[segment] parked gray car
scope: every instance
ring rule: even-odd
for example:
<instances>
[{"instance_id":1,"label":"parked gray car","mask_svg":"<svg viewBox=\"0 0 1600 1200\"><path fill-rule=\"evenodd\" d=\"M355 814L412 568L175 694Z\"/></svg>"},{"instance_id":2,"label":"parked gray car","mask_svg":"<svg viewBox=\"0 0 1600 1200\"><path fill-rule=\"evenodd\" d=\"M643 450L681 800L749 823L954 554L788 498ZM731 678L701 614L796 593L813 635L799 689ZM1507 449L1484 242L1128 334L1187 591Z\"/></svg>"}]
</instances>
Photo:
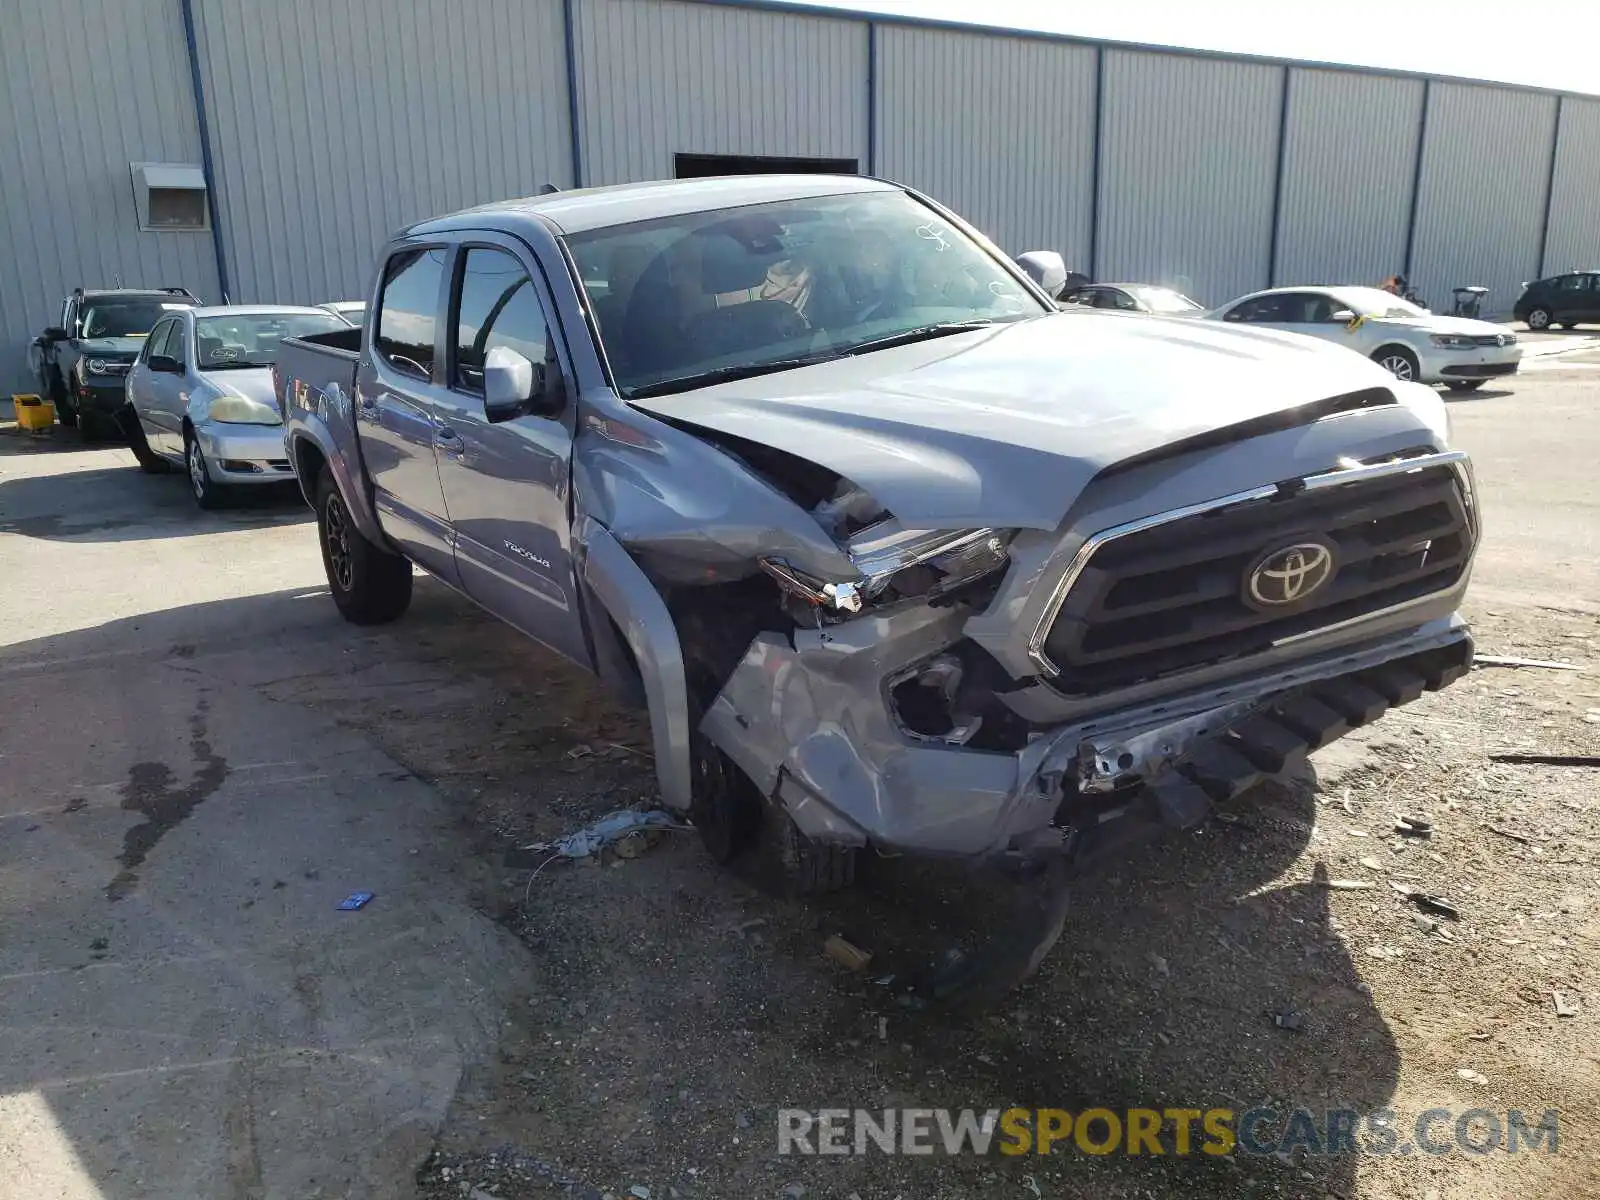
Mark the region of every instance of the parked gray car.
<instances>
[{"instance_id":1,"label":"parked gray car","mask_svg":"<svg viewBox=\"0 0 1600 1200\"><path fill-rule=\"evenodd\" d=\"M727 860L764 828L798 887L838 886L864 850L961 858L1018 886L1018 918L987 946L952 958L917 985L928 997L986 1000L1033 969L1058 935L1075 873L1130 837L1194 825L1263 777L1294 768L1309 750L1459 677L1470 663L1471 639L1457 612L1479 531L1467 456L1449 448L1443 400L1360 357L1306 338L1206 323L1056 310L1046 290L951 212L901 187L857 177L754 176L576 191L492 205L404 229L385 250L372 286L367 328L287 341L277 367L289 457L316 518L333 600L354 623L392 621L408 607L414 562L649 710L661 800L692 818L715 858ZM1064 273L1054 255L1029 260L1054 289Z\"/></svg>"},{"instance_id":2,"label":"parked gray car","mask_svg":"<svg viewBox=\"0 0 1600 1200\"><path fill-rule=\"evenodd\" d=\"M203 509L224 504L232 488L291 480L291 468L284 455L281 420L270 372L283 338L349 328L347 321L322 309L279 306L231 306L176 309L156 323L127 374L126 399L131 418L125 422L136 458L145 471L159 474L174 465L184 466L195 501Z\"/></svg>"}]
</instances>

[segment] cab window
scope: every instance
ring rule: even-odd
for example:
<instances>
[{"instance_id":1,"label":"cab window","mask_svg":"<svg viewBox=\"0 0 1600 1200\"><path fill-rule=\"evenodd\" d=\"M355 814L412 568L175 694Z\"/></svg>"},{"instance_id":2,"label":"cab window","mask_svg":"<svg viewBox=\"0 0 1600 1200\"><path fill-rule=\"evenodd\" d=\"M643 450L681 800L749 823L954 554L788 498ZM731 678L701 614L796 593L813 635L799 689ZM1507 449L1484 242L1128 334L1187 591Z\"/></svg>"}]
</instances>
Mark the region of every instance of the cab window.
<instances>
[{"instance_id":1,"label":"cab window","mask_svg":"<svg viewBox=\"0 0 1600 1200\"><path fill-rule=\"evenodd\" d=\"M436 316L447 253L443 247L403 250L392 257L386 267L384 281L379 300L380 310L375 347L384 360L396 370L421 380L431 380L435 361Z\"/></svg>"},{"instance_id":2,"label":"cab window","mask_svg":"<svg viewBox=\"0 0 1600 1200\"><path fill-rule=\"evenodd\" d=\"M554 357L546 316L529 272L517 258L499 249L472 246L463 254L452 317L452 387L476 393L482 391L484 366L488 353L499 346L514 350L535 364L553 363Z\"/></svg>"}]
</instances>

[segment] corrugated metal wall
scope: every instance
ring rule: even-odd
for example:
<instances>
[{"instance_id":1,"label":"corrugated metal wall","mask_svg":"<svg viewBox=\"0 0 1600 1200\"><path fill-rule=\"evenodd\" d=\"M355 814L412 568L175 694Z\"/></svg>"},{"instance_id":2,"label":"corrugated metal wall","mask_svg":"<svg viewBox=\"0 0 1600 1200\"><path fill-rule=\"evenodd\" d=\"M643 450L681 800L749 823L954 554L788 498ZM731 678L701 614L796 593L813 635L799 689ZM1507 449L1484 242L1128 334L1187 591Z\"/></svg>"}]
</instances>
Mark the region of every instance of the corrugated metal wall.
<instances>
[{"instance_id":1,"label":"corrugated metal wall","mask_svg":"<svg viewBox=\"0 0 1600 1200\"><path fill-rule=\"evenodd\" d=\"M1431 86L1411 281L1431 308L1447 311L1454 285L1482 285L1491 288L1486 307L1493 311L1508 311L1519 293L1521 282L1536 277L1556 106L1555 97L1484 86L1437 84Z\"/></svg>"},{"instance_id":2,"label":"corrugated metal wall","mask_svg":"<svg viewBox=\"0 0 1600 1200\"><path fill-rule=\"evenodd\" d=\"M1099 278L1162 283L1181 288L1212 306L1267 283L1282 71L1272 66L1108 49L1104 64Z\"/></svg>"},{"instance_id":3,"label":"corrugated metal wall","mask_svg":"<svg viewBox=\"0 0 1600 1200\"><path fill-rule=\"evenodd\" d=\"M867 44L865 23L668 0L575 0L575 21L579 109L582 114L584 183L591 185L674 177L674 153L855 158L865 171L867 151Z\"/></svg>"},{"instance_id":4,"label":"corrugated metal wall","mask_svg":"<svg viewBox=\"0 0 1600 1200\"><path fill-rule=\"evenodd\" d=\"M1403 269L1424 89L1421 80L1388 78L1369 74L1296 68L1290 71L1276 283L1285 285L1352 282L1375 283Z\"/></svg>"},{"instance_id":5,"label":"corrugated metal wall","mask_svg":"<svg viewBox=\"0 0 1600 1200\"><path fill-rule=\"evenodd\" d=\"M545 181L570 186L570 146L561 1L557 0L278 0L248 4L230 0L195 0L197 38L208 107L223 233L235 300L306 303L355 296L366 290L375 253L392 231L408 222L495 199L531 194Z\"/></svg>"},{"instance_id":6,"label":"corrugated metal wall","mask_svg":"<svg viewBox=\"0 0 1600 1200\"><path fill-rule=\"evenodd\" d=\"M1600 268L1600 100L1567 98L1563 101L1543 273L1547 275L1577 268Z\"/></svg>"},{"instance_id":7,"label":"corrugated metal wall","mask_svg":"<svg viewBox=\"0 0 1600 1200\"><path fill-rule=\"evenodd\" d=\"M887 25L877 30L878 174L924 191L959 212L1012 254L1031 249L1059 249L1073 269L1088 270L1094 130L1095 50L1066 44Z\"/></svg>"},{"instance_id":8,"label":"corrugated metal wall","mask_svg":"<svg viewBox=\"0 0 1600 1200\"><path fill-rule=\"evenodd\" d=\"M207 232L140 233L129 164L140 160L199 164L200 151L178 6L170 0L0 0L0 129L0 242L7 256L0 268L0 393L37 391L27 366L26 345L42 328L59 320L61 301L74 286L186 286L208 299L217 295L211 239Z\"/></svg>"}]
</instances>

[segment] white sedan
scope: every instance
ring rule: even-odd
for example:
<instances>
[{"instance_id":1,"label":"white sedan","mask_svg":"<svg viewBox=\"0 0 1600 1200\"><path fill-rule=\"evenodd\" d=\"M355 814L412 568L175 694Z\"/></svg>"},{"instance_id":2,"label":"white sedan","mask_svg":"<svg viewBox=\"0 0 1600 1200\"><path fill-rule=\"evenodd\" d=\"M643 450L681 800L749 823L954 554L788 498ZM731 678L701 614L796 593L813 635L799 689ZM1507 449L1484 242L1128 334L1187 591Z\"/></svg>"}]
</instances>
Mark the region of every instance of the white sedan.
<instances>
[{"instance_id":1,"label":"white sedan","mask_svg":"<svg viewBox=\"0 0 1600 1200\"><path fill-rule=\"evenodd\" d=\"M1402 380L1444 384L1454 391L1474 391L1492 378L1513 375L1520 365L1521 351L1516 335L1492 322L1436 314L1375 287L1290 287L1251 293L1206 314L1210 319L1299 333L1343 345L1374 360Z\"/></svg>"},{"instance_id":2,"label":"white sedan","mask_svg":"<svg viewBox=\"0 0 1600 1200\"><path fill-rule=\"evenodd\" d=\"M272 371L281 338L349 330L349 323L324 309L261 305L178 309L154 325L126 379L126 397L134 418L127 422L132 449L142 468L151 473L184 466L196 503L205 510L223 505L235 487L294 480L284 447L282 422L275 394Z\"/></svg>"}]
</instances>

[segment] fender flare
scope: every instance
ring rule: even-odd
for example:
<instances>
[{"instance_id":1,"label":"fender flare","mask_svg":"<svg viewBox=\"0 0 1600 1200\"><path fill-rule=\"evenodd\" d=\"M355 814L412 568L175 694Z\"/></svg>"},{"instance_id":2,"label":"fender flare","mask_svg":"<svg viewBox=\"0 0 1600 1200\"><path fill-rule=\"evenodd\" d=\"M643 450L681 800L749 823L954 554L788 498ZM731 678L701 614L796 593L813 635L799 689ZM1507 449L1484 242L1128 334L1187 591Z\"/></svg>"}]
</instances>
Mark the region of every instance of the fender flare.
<instances>
[{"instance_id":1,"label":"fender flare","mask_svg":"<svg viewBox=\"0 0 1600 1200\"><path fill-rule=\"evenodd\" d=\"M354 472L348 455L337 443L326 423L316 414L297 414L288 432L286 449L303 497L313 509L316 504L316 478L307 478L302 468L303 443L313 447L326 463L337 487L358 529L366 538L381 546L391 545L384 534L364 478Z\"/></svg>"},{"instance_id":2,"label":"fender flare","mask_svg":"<svg viewBox=\"0 0 1600 1200\"><path fill-rule=\"evenodd\" d=\"M643 688L651 726L659 790L666 806L686 813L692 803L692 737L684 656L673 618L656 587L612 534L592 518L580 518L573 532L581 551L580 579L615 623L632 651Z\"/></svg>"}]
</instances>

